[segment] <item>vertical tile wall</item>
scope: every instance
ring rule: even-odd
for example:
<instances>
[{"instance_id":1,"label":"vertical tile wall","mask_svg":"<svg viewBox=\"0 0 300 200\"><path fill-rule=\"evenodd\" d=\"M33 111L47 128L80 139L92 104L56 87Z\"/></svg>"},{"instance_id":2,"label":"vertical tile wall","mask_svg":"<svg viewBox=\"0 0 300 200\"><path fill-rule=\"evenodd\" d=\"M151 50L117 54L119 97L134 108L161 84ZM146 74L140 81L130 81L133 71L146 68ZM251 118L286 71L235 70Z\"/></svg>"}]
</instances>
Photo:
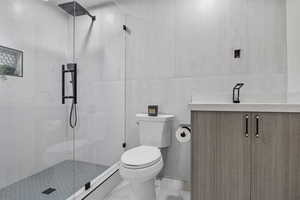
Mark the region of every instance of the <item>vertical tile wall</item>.
<instances>
[{"instance_id":1,"label":"vertical tile wall","mask_svg":"<svg viewBox=\"0 0 300 200\"><path fill-rule=\"evenodd\" d=\"M231 102L232 88L235 83L242 82L246 84L242 89L242 102L286 102L286 76L287 72L286 47L286 7L285 0L272 0L268 1L256 0L157 0L150 1L144 0L119 0L119 6L126 15L126 23L131 31L128 35L126 45L127 51L126 56L127 78L127 132L129 143L131 147L139 144L138 131L135 121L135 113L146 112L147 104L158 104L161 113L170 113L176 115L176 120L174 124L174 131L180 123L190 123L190 115L187 104L192 101L219 102ZM166 163L165 176L189 181L189 167L190 148L189 144L179 144L173 134L172 145L169 149ZM242 49L241 59L233 59L233 49Z\"/></svg>"},{"instance_id":2,"label":"vertical tile wall","mask_svg":"<svg viewBox=\"0 0 300 200\"><path fill-rule=\"evenodd\" d=\"M296 0L287 0L287 27L288 49L288 88L287 92L288 100L289 103L299 103L300 97L300 89L299 85L300 79L300 60L299 53L300 39L299 34L300 36L300 28L298 20L300 17L299 8L300 10L300 1Z\"/></svg>"}]
</instances>

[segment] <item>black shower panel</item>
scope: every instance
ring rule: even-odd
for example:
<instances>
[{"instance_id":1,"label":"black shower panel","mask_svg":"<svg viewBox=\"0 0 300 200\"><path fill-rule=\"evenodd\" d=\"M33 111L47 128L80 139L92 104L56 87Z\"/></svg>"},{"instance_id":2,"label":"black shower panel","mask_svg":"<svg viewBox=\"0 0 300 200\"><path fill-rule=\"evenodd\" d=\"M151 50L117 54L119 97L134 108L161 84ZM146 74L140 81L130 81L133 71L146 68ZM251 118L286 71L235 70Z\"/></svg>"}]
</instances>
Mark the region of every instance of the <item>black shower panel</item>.
<instances>
[{"instance_id":1,"label":"black shower panel","mask_svg":"<svg viewBox=\"0 0 300 200\"><path fill-rule=\"evenodd\" d=\"M75 63L69 63L71 64L67 64L67 69L64 64L63 66L62 64L62 104L65 104L66 99L72 99L74 104L77 104L77 64ZM66 75L67 73L71 73L72 81L71 79L72 87L72 96L66 96L65 92L66 90L65 79L66 81Z\"/></svg>"}]
</instances>

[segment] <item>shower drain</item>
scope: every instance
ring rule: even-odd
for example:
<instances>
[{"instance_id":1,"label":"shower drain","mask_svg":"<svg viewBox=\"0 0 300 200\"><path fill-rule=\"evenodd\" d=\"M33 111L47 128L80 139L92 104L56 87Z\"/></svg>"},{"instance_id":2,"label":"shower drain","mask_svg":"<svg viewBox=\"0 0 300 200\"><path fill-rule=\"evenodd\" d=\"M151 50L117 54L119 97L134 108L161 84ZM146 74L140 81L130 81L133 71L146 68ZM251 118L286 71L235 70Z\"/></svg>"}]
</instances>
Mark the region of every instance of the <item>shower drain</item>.
<instances>
[{"instance_id":1,"label":"shower drain","mask_svg":"<svg viewBox=\"0 0 300 200\"><path fill-rule=\"evenodd\" d=\"M42 192L44 194L49 195L57 190L55 188L51 188L51 187L47 189Z\"/></svg>"}]
</instances>

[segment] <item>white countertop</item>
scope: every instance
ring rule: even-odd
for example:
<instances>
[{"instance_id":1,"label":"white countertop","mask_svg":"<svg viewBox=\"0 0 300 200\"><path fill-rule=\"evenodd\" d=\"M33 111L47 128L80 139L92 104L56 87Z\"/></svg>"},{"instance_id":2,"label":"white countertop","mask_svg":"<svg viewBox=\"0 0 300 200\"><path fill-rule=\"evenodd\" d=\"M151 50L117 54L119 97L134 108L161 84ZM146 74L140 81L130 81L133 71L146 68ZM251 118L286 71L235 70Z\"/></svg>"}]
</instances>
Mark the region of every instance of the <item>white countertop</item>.
<instances>
[{"instance_id":1,"label":"white countertop","mask_svg":"<svg viewBox=\"0 0 300 200\"><path fill-rule=\"evenodd\" d=\"M300 113L300 104L295 104L275 103L269 103L271 104L265 103L243 103L239 104L227 103L209 103L197 102L193 102L189 104L189 108L193 111L226 111L231 112L229 111L240 112L281 112L296 113Z\"/></svg>"}]
</instances>

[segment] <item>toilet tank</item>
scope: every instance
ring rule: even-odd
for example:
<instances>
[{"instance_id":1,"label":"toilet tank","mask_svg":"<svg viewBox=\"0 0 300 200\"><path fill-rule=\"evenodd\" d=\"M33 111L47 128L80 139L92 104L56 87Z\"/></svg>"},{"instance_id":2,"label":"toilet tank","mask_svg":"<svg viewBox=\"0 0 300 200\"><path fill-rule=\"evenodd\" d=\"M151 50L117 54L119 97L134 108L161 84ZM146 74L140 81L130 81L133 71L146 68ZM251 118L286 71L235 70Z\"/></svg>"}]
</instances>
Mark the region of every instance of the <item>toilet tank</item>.
<instances>
[{"instance_id":1,"label":"toilet tank","mask_svg":"<svg viewBox=\"0 0 300 200\"><path fill-rule=\"evenodd\" d=\"M148 116L148 114L137 114L136 116L138 124L139 129L140 143L142 145L154 146L160 148L162 148L170 146L171 142L172 122L173 124L174 115L160 114L156 117Z\"/></svg>"}]
</instances>

